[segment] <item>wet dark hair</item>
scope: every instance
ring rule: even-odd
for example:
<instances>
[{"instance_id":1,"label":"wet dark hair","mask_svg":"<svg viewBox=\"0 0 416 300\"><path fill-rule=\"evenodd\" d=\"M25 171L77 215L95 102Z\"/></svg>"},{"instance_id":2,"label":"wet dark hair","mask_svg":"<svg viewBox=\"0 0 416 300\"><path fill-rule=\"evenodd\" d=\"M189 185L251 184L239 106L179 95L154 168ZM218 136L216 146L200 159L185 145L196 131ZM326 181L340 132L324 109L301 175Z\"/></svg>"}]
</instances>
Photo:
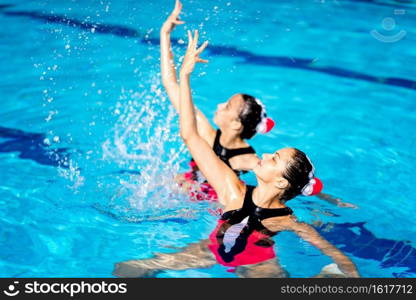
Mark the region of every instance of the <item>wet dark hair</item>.
<instances>
[{"instance_id":1,"label":"wet dark hair","mask_svg":"<svg viewBox=\"0 0 416 300\"><path fill-rule=\"evenodd\" d=\"M257 102L253 96L245 94L241 94L242 97L245 103L244 107L240 113L239 117L240 121L243 126L243 130L240 135L241 139L249 139L253 137L256 133L256 128L258 124L259 124L261 120L262 106Z\"/></svg>"},{"instance_id":2,"label":"wet dark hair","mask_svg":"<svg viewBox=\"0 0 416 300\"><path fill-rule=\"evenodd\" d=\"M309 181L309 174L313 167L310 162L305 153L295 148L292 148L295 152L291 160L288 164L285 171L284 170L283 177L289 182L289 186L286 189L282 197L282 201L287 201L295 197L300 194L303 188Z\"/></svg>"}]
</instances>

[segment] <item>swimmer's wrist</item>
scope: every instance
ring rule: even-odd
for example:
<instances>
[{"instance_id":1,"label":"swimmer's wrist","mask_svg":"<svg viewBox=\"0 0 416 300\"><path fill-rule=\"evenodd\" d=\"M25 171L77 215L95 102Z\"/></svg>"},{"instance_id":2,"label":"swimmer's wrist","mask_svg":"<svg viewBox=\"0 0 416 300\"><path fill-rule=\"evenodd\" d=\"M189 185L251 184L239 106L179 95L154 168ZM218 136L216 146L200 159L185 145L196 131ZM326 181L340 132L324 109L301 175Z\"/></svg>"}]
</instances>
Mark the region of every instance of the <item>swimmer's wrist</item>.
<instances>
[{"instance_id":1,"label":"swimmer's wrist","mask_svg":"<svg viewBox=\"0 0 416 300\"><path fill-rule=\"evenodd\" d=\"M188 79L191 73L184 71L181 70L180 73L180 78Z\"/></svg>"},{"instance_id":2,"label":"swimmer's wrist","mask_svg":"<svg viewBox=\"0 0 416 300\"><path fill-rule=\"evenodd\" d=\"M171 32L171 30L170 30L163 25L160 30L161 35L162 34L169 35Z\"/></svg>"},{"instance_id":3,"label":"swimmer's wrist","mask_svg":"<svg viewBox=\"0 0 416 300\"><path fill-rule=\"evenodd\" d=\"M168 35L172 32L174 28L172 27L174 27L172 23L173 22L167 21L165 21L162 26L160 30L160 33Z\"/></svg>"}]
</instances>

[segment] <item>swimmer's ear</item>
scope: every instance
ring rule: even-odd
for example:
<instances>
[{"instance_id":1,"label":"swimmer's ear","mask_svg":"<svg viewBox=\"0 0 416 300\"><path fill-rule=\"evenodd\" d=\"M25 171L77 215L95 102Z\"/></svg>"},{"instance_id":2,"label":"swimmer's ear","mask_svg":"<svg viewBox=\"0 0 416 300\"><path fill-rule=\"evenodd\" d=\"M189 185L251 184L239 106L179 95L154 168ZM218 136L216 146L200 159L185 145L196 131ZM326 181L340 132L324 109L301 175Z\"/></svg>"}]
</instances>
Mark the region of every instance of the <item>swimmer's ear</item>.
<instances>
[{"instance_id":1,"label":"swimmer's ear","mask_svg":"<svg viewBox=\"0 0 416 300\"><path fill-rule=\"evenodd\" d=\"M275 182L275 186L279 189L285 189L287 188L289 184L288 180L282 177L278 177L280 178L277 178Z\"/></svg>"},{"instance_id":2,"label":"swimmer's ear","mask_svg":"<svg viewBox=\"0 0 416 300\"><path fill-rule=\"evenodd\" d=\"M233 120L230 125L232 129L238 131L242 129L242 123L238 120Z\"/></svg>"}]
</instances>

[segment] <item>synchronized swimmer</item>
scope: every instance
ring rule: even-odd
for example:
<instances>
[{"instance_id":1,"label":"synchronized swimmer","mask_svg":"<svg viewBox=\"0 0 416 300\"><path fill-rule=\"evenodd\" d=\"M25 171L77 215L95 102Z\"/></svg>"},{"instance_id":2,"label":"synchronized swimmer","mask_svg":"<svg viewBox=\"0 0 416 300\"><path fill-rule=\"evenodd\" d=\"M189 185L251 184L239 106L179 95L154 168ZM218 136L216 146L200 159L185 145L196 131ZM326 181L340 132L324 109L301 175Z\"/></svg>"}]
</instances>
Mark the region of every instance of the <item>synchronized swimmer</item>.
<instances>
[{"instance_id":1,"label":"synchronized swimmer","mask_svg":"<svg viewBox=\"0 0 416 300\"><path fill-rule=\"evenodd\" d=\"M207 268L218 263L231 268L241 277L284 277L289 275L280 265L274 251L271 237L282 231L291 231L320 250L334 261L338 274L347 277L360 277L353 262L337 248L326 240L311 226L303 222L299 222L290 208L286 206L286 202L300 195L313 195L319 193L322 187L320 180L315 177L315 170L311 161L305 153L295 148L284 148L263 156L261 160L252 153L247 153L227 159L216 152L215 146L226 149L249 148L244 139L257 133L257 128L264 120L264 108L254 97L240 94L235 95L217 112L215 120L220 129L219 133L214 130L201 112L194 107L191 94L190 77L197 63L207 63L200 56L209 43L205 42L198 48L198 30L193 34L188 30L188 47L180 69L179 84L177 86L171 54L163 55L170 52L169 32L175 25L183 23L178 18L181 7L180 1L176 1L175 10L161 30L163 36L162 47L162 71L164 78L163 82L174 105L180 116L180 135L190 152L197 167L214 191L218 200L223 206L223 212L216 227L208 239L190 245L176 253L160 254L153 258L141 260L133 260L116 264L114 275L122 277L145 277L154 276L159 272L165 270L182 270L190 268ZM257 180L257 186L246 185L238 176L235 171L252 170ZM247 123L243 122L246 111L250 116ZM231 231L238 234L227 234ZM235 231L236 225L241 227Z\"/></svg>"},{"instance_id":2,"label":"synchronized swimmer","mask_svg":"<svg viewBox=\"0 0 416 300\"><path fill-rule=\"evenodd\" d=\"M260 100L248 94L238 93L229 98L226 102L218 105L214 118L214 123L220 128L216 131L206 117L199 109L195 108L198 133L212 148L218 157L239 176L253 169L259 161L254 148L246 142L258 133L265 134L273 128L275 123L271 118L267 116L266 109ZM174 108L179 112L179 88L171 45L170 35L175 26L185 23L179 18L182 8L180 1L176 1L175 8L164 23L160 31L161 67L162 83ZM216 201L218 197L215 191L209 183L201 177L195 162L191 159L190 166L191 170L183 174L178 175L176 179L183 190L190 193L192 199ZM352 204L343 202L338 198L317 191L316 196L321 199L341 207L356 207Z\"/></svg>"}]
</instances>

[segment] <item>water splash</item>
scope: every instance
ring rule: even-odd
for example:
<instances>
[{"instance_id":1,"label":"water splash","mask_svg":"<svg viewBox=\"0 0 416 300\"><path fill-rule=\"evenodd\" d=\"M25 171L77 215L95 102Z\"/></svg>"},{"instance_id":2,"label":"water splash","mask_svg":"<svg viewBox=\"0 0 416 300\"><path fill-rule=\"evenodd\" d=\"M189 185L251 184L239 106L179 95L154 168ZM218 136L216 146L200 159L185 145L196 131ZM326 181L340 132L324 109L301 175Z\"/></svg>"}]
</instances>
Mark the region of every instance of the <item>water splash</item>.
<instances>
[{"instance_id":1,"label":"water splash","mask_svg":"<svg viewBox=\"0 0 416 300\"><path fill-rule=\"evenodd\" d=\"M117 103L110 108L112 114L103 116L107 112L98 105L91 107L86 106L83 121L72 116L70 112L60 100L61 93L72 93L76 89L91 101L103 103L103 99L108 100L113 104L116 98L105 98L108 92L104 83L115 90L109 75L100 77L99 73L94 73L95 60L90 53L99 53L100 48L91 50L89 47L94 31L99 32L109 29L113 31L113 27L92 26L87 19L85 22L71 21L74 25L72 30L67 31L54 28L52 34L59 41L54 48L51 62L34 61L34 67L39 70L42 86L45 127L52 128L66 118L70 118L77 125L69 127L68 132L59 130L48 132L47 140L52 148L56 144L67 144L75 153L63 161L59 161L58 182L64 184L76 202L89 205L97 203L120 216L140 217L144 215L161 214L171 209L180 209L189 203L177 191L177 186L174 179L185 159L185 147L179 137L177 114L162 91L158 64L153 56L139 57L126 57L132 66L141 62L131 75L140 83L137 87L122 89ZM79 76L74 77L74 81L65 82L55 73L68 68L67 62L82 62L84 66L88 56L89 68L84 75L93 81L87 85L78 84ZM66 24L68 18L64 17L47 17L46 21ZM34 14L33 17L44 18L44 14ZM57 191L55 199L62 199ZM78 28L89 29L78 33ZM102 82L102 86L98 86L97 82ZM132 32L133 36L137 35L136 31ZM107 6L111 3L103 2ZM131 81L127 80L127 87Z\"/></svg>"},{"instance_id":2,"label":"water splash","mask_svg":"<svg viewBox=\"0 0 416 300\"><path fill-rule=\"evenodd\" d=\"M58 174L62 177L68 180L69 184L67 184L67 187L74 191L76 193L77 193L79 188L84 184L85 178L85 177L81 175L81 171L77 164L75 160L66 158L65 157L64 161L60 161L61 166L67 166L67 168L59 167L58 170Z\"/></svg>"},{"instance_id":3,"label":"water splash","mask_svg":"<svg viewBox=\"0 0 416 300\"><path fill-rule=\"evenodd\" d=\"M128 206L136 212L147 212L162 208L167 209L177 207L183 200L175 191L176 185L173 178L179 173L180 164L184 160L183 156L185 148L177 132L177 115L161 91L160 84L157 78L153 78L149 89L144 88L140 92L128 91L123 90L114 112L119 117L113 129L113 137L106 140L102 145L103 159L116 164L119 168L137 172L139 174L130 174L119 178L119 186L110 203L113 207L123 199L127 200Z\"/></svg>"}]
</instances>

